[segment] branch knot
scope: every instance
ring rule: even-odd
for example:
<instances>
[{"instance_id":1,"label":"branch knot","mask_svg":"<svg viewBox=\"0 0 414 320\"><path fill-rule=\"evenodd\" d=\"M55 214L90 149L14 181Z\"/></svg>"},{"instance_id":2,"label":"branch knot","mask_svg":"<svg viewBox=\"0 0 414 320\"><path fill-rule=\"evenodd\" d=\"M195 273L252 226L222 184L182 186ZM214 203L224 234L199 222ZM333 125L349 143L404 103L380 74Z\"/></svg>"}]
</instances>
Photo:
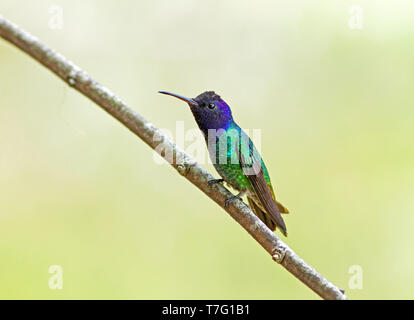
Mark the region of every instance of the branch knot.
<instances>
[{"instance_id":1,"label":"branch knot","mask_svg":"<svg viewBox=\"0 0 414 320\"><path fill-rule=\"evenodd\" d=\"M285 256L286 251L286 247L277 247L272 250L272 259L278 263L281 264Z\"/></svg>"}]
</instances>

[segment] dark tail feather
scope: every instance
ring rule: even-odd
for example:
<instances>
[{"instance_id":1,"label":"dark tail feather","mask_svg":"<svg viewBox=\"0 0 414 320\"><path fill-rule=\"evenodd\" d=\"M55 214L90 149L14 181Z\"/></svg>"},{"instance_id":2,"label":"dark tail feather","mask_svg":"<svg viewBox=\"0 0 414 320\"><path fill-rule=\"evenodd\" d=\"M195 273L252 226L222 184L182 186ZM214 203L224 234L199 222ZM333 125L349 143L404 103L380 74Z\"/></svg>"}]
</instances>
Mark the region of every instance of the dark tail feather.
<instances>
[{"instance_id":1,"label":"dark tail feather","mask_svg":"<svg viewBox=\"0 0 414 320\"><path fill-rule=\"evenodd\" d=\"M265 223L267 227L273 231L275 230L277 226L266 212L261 209L255 202L254 200L248 197L247 196L248 202L253 212ZM284 235L287 236L286 228L284 223L282 219L281 221L283 222L279 225L279 228Z\"/></svg>"}]
</instances>

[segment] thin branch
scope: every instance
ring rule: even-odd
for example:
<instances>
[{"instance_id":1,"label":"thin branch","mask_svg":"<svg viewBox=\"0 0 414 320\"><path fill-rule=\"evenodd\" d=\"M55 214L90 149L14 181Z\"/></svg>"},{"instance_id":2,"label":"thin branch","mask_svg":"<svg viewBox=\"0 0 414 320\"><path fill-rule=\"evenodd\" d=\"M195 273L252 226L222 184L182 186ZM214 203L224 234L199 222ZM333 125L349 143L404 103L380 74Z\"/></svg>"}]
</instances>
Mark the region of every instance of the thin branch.
<instances>
[{"instance_id":1,"label":"thin branch","mask_svg":"<svg viewBox=\"0 0 414 320\"><path fill-rule=\"evenodd\" d=\"M249 207L241 201L235 201L228 207L224 207L224 201L233 194L219 183L209 187L207 182L214 178L210 174L152 124L145 119L106 88L94 80L84 71L60 54L45 45L33 36L7 20L0 15L0 36L7 40L42 64L71 86L93 101L107 112L118 120L154 150L161 142L166 153L171 152L176 160L171 165L183 176L219 205L235 220L271 255L273 259L320 296L325 299L346 299L346 297L339 289L311 267L270 230L266 227L264 223L252 213Z\"/></svg>"}]
</instances>

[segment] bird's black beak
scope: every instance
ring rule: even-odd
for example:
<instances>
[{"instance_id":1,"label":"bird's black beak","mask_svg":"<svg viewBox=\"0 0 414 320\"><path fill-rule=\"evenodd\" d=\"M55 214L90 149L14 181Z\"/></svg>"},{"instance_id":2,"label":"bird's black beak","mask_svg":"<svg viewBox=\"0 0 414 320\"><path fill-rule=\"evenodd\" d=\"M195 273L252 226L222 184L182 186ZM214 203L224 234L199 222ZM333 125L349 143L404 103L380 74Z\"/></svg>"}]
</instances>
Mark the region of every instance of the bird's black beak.
<instances>
[{"instance_id":1,"label":"bird's black beak","mask_svg":"<svg viewBox=\"0 0 414 320\"><path fill-rule=\"evenodd\" d=\"M172 93L165 91L159 91L159 93L169 95L177 98L188 103L189 105L194 106L198 106L198 104L194 99L188 98L185 97L177 94Z\"/></svg>"}]
</instances>

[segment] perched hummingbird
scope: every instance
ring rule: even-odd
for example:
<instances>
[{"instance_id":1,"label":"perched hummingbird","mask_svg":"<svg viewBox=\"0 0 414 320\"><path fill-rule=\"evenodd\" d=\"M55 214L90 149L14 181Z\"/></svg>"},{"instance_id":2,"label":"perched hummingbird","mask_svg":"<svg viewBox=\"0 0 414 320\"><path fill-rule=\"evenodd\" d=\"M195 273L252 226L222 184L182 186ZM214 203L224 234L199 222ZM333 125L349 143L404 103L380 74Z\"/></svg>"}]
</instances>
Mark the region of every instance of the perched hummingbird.
<instances>
[{"instance_id":1,"label":"perched hummingbird","mask_svg":"<svg viewBox=\"0 0 414 320\"><path fill-rule=\"evenodd\" d=\"M209 154L215 168L222 178L209 181L209 185L220 182L225 182L240 193L226 200L226 206L236 199L240 199L246 193L251 210L273 231L277 228L287 237L287 230L281 214L290 212L276 200L268 171L262 159L251 140L241 128L236 123L233 119L230 107L219 95L212 91L205 92L199 95L195 98L187 98L180 95L164 91L158 92L175 97L188 103L196 121L205 138L209 150ZM226 138L224 154L224 162L222 149L219 140L222 134L226 134ZM216 132L215 140L211 145L211 131ZM247 136L247 140L242 138ZM255 169L250 171L246 169Z\"/></svg>"}]
</instances>

